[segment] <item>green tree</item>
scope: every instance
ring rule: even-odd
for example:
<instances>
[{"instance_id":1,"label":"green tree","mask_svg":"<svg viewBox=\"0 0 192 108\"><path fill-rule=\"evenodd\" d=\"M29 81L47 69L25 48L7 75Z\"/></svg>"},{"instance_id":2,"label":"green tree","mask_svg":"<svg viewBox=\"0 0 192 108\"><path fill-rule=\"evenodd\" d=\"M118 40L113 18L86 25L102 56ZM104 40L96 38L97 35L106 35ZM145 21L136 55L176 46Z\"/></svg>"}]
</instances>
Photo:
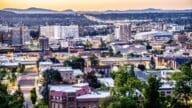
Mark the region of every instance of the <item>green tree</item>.
<instances>
[{"instance_id":1,"label":"green tree","mask_svg":"<svg viewBox=\"0 0 192 108\"><path fill-rule=\"evenodd\" d=\"M40 32L38 31L30 31L30 36L31 36L33 40L38 40L39 36L40 36Z\"/></svg>"},{"instance_id":2,"label":"green tree","mask_svg":"<svg viewBox=\"0 0 192 108\"><path fill-rule=\"evenodd\" d=\"M156 67L155 61L153 56L152 58L151 56L150 63L150 69L155 69Z\"/></svg>"},{"instance_id":3,"label":"green tree","mask_svg":"<svg viewBox=\"0 0 192 108\"><path fill-rule=\"evenodd\" d=\"M94 54L93 54L88 58L91 63L91 66L97 66L99 64L99 60L98 57Z\"/></svg>"},{"instance_id":4,"label":"green tree","mask_svg":"<svg viewBox=\"0 0 192 108\"><path fill-rule=\"evenodd\" d=\"M24 97L20 87L20 85L18 85L18 89L14 92L16 93L12 93L14 94L12 95L9 103L9 108L22 108L23 106L24 101Z\"/></svg>"},{"instance_id":5,"label":"green tree","mask_svg":"<svg viewBox=\"0 0 192 108\"><path fill-rule=\"evenodd\" d=\"M84 71L85 63L85 61L82 57L78 56L73 56L73 57L67 60L65 60L63 64L65 65L63 66L69 66L73 68L74 69L82 69L80 70Z\"/></svg>"},{"instance_id":6,"label":"green tree","mask_svg":"<svg viewBox=\"0 0 192 108\"><path fill-rule=\"evenodd\" d=\"M48 69L44 71L43 74L44 81L48 83L49 84L53 84L59 82L63 81L62 80L62 78L59 71L57 70L52 69Z\"/></svg>"},{"instance_id":7,"label":"green tree","mask_svg":"<svg viewBox=\"0 0 192 108\"><path fill-rule=\"evenodd\" d=\"M48 108L48 104L43 101L44 100L39 100L36 106L34 107L37 108Z\"/></svg>"},{"instance_id":8,"label":"green tree","mask_svg":"<svg viewBox=\"0 0 192 108\"><path fill-rule=\"evenodd\" d=\"M119 50L115 55L117 57L123 57L123 56Z\"/></svg>"},{"instance_id":9,"label":"green tree","mask_svg":"<svg viewBox=\"0 0 192 108\"><path fill-rule=\"evenodd\" d=\"M92 43L88 40L87 39L84 45L85 48L88 49L92 48Z\"/></svg>"},{"instance_id":10,"label":"green tree","mask_svg":"<svg viewBox=\"0 0 192 108\"><path fill-rule=\"evenodd\" d=\"M48 97L49 93L49 90L48 85L50 84L54 84L62 81L62 78L58 70L50 69L47 70L43 72L44 84L42 93L44 102L47 103L48 103L49 95Z\"/></svg>"},{"instance_id":11,"label":"green tree","mask_svg":"<svg viewBox=\"0 0 192 108\"><path fill-rule=\"evenodd\" d=\"M185 64L181 66L180 71L181 72L177 72L172 75L172 77L176 82L174 90L174 94L172 102L172 106L175 107L181 107L181 106L185 108L190 108L192 105L191 103L190 105L190 101L192 98L192 82L191 84L192 80L192 67L191 69L192 62L189 62L185 63Z\"/></svg>"},{"instance_id":12,"label":"green tree","mask_svg":"<svg viewBox=\"0 0 192 108\"><path fill-rule=\"evenodd\" d=\"M9 100L11 96L8 94L7 89L7 85L5 85L1 84L1 81L0 84L0 104L1 108L8 108L9 106L9 101L11 100Z\"/></svg>"},{"instance_id":13,"label":"green tree","mask_svg":"<svg viewBox=\"0 0 192 108\"><path fill-rule=\"evenodd\" d=\"M154 76L149 76L147 80L147 84L144 88L144 93L143 93L145 98L144 100L144 104L146 108L160 108L160 96L159 91L158 91L161 85L160 80L159 80Z\"/></svg>"},{"instance_id":14,"label":"green tree","mask_svg":"<svg viewBox=\"0 0 192 108\"><path fill-rule=\"evenodd\" d=\"M109 52L109 56L113 56L114 54L112 47L111 46L108 48Z\"/></svg>"},{"instance_id":15,"label":"green tree","mask_svg":"<svg viewBox=\"0 0 192 108\"><path fill-rule=\"evenodd\" d=\"M148 41L146 47L147 51L148 50L152 49L152 45L151 47Z\"/></svg>"},{"instance_id":16,"label":"green tree","mask_svg":"<svg viewBox=\"0 0 192 108\"><path fill-rule=\"evenodd\" d=\"M16 73L10 73L11 76L10 81L14 86L17 78L18 77L14 74Z\"/></svg>"},{"instance_id":17,"label":"green tree","mask_svg":"<svg viewBox=\"0 0 192 108\"><path fill-rule=\"evenodd\" d=\"M143 86L143 82L142 82L131 74L132 73L128 71L127 66L123 66L119 68L118 71L112 73L114 74L112 74L114 81L114 87L110 89L111 95L111 97L104 99L102 103L101 101L101 105L100 103L101 108L137 108L139 104L139 95L137 95L136 91L139 90L140 92Z\"/></svg>"},{"instance_id":18,"label":"green tree","mask_svg":"<svg viewBox=\"0 0 192 108\"><path fill-rule=\"evenodd\" d=\"M43 89L42 94L43 98L43 102L46 104L48 104L49 100L49 89L48 84L50 83L46 82Z\"/></svg>"},{"instance_id":19,"label":"green tree","mask_svg":"<svg viewBox=\"0 0 192 108\"><path fill-rule=\"evenodd\" d=\"M101 85L98 80L94 73L95 72L89 72L91 73L87 73L85 77L85 79L89 84L90 87L95 88L99 88Z\"/></svg>"},{"instance_id":20,"label":"green tree","mask_svg":"<svg viewBox=\"0 0 192 108\"><path fill-rule=\"evenodd\" d=\"M100 43L99 47L100 49L104 49L108 47L107 46L105 42L104 42L102 38L100 39Z\"/></svg>"},{"instance_id":21,"label":"green tree","mask_svg":"<svg viewBox=\"0 0 192 108\"><path fill-rule=\"evenodd\" d=\"M37 99L37 95L36 90L34 87L30 92L30 97L33 105L35 105Z\"/></svg>"},{"instance_id":22,"label":"green tree","mask_svg":"<svg viewBox=\"0 0 192 108\"><path fill-rule=\"evenodd\" d=\"M4 67L1 67L0 70L0 83L2 79L3 81L3 79L6 75L7 71Z\"/></svg>"},{"instance_id":23,"label":"green tree","mask_svg":"<svg viewBox=\"0 0 192 108\"><path fill-rule=\"evenodd\" d=\"M134 66L135 65L131 65L130 70L131 75L134 77L135 77Z\"/></svg>"},{"instance_id":24,"label":"green tree","mask_svg":"<svg viewBox=\"0 0 192 108\"><path fill-rule=\"evenodd\" d=\"M146 69L145 65L141 64L140 63L137 67L142 71L144 71Z\"/></svg>"},{"instance_id":25,"label":"green tree","mask_svg":"<svg viewBox=\"0 0 192 108\"><path fill-rule=\"evenodd\" d=\"M23 106L24 99L23 94L20 88L20 86L18 86L18 88L12 95L8 94L7 89L7 85L1 84L0 82L0 108L22 108Z\"/></svg>"}]
</instances>

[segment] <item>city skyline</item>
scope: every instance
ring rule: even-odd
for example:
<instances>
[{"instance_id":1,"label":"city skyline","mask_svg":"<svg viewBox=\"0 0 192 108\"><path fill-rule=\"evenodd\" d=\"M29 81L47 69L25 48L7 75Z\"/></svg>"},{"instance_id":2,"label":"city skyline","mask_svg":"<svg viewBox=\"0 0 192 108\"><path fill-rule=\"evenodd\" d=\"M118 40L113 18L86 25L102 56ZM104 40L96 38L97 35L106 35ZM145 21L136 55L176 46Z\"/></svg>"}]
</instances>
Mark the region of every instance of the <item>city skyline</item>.
<instances>
[{"instance_id":1,"label":"city skyline","mask_svg":"<svg viewBox=\"0 0 192 108\"><path fill-rule=\"evenodd\" d=\"M153 8L162 9L192 9L192 1L190 0L171 0L167 1L163 0L133 0L135 1L127 0L99 0L95 1L85 0L77 0L79 1L73 0L55 0L57 1L49 0L40 0L42 1L36 0L17 0L17 2L16 2L13 0L1 0L0 3L0 9L9 8L25 9L30 7L43 8L49 9L62 11L63 10L70 9L80 11L87 11L85 10L91 11L95 11L114 10L120 10L139 9Z\"/></svg>"}]
</instances>

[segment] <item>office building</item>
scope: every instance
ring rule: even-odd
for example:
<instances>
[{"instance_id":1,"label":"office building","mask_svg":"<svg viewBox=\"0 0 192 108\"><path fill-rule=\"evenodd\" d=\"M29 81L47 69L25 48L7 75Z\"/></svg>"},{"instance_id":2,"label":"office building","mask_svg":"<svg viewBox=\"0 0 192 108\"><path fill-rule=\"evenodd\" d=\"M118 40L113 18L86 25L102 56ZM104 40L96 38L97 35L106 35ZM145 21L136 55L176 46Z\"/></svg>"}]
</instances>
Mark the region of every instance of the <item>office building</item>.
<instances>
[{"instance_id":1,"label":"office building","mask_svg":"<svg viewBox=\"0 0 192 108\"><path fill-rule=\"evenodd\" d=\"M115 31L114 29L115 35L115 40L122 40L126 41L126 40L130 39L131 35L131 25L127 24L116 24L115 27Z\"/></svg>"},{"instance_id":2,"label":"office building","mask_svg":"<svg viewBox=\"0 0 192 108\"><path fill-rule=\"evenodd\" d=\"M42 36L40 37L39 38L40 49L43 51L50 49L49 48L49 39L47 37L43 36Z\"/></svg>"},{"instance_id":3,"label":"office building","mask_svg":"<svg viewBox=\"0 0 192 108\"><path fill-rule=\"evenodd\" d=\"M69 37L76 38L80 37L79 36L79 29L78 25L63 26L57 25L53 25L49 26L41 26L40 29L40 35L43 35L49 38L51 43L52 42L54 43L59 41L57 40L64 40Z\"/></svg>"}]
</instances>

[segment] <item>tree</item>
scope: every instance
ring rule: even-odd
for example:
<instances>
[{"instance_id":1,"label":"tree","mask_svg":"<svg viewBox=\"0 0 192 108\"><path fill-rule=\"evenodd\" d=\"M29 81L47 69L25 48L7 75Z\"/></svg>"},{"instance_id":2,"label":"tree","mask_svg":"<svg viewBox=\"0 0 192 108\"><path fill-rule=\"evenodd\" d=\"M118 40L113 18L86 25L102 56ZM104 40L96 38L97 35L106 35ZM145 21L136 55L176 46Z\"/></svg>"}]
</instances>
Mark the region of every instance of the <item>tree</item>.
<instances>
[{"instance_id":1,"label":"tree","mask_svg":"<svg viewBox=\"0 0 192 108\"><path fill-rule=\"evenodd\" d=\"M154 76L149 76L147 80L147 84L144 88L144 93L143 93L145 98L144 100L144 104L146 108L160 108L160 96L159 91L158 91L161 85L160 80L159 80Z\"/></svg>"},{"instance_id":2,"label":"tree","mask_svg":"<svg viewBox=\"0 0 192 108\"><path fill-rule=\"evenodd\" d=\"M185 64L181 66L180 71L181 72L177 72L172 75L172 80L173 78L176 82L174 90L174 96L172 102L172 106L175 107L181 107L181 106L186 108L190 108L190 104L191 105L189 101L192 99L192 82L191 84L192 80L192 67L191 69L192 62L189 62L185 63Z\"/></svg>"},{"instance_id":3,"label":"tree","mask_svg":"<svg viewBox=\"0 0 192 108\"><path fill-rule=\"evenodd\" d=\"M0 81L0 104L1 108L8 108L9 106L9 100L10 102L9 98L10 100L10 96L7 91L7 86L2 84L1 83Z\"/></svg>"},{"instance_id":4,"label":"tree","mask_svg":"<svg viewBox=\"0 0 192 108\"><path fill-rule=\"evenodd\" d=\"M63 81L62 80L62 78L59 71L57 70L51 69L47 69L47 70L43 72L43 75L44 81L48 83L49 84L53 84L59 82Z\"/></svg>"},{"instance_id":5,"label":"tree","mask_svg":"<svg viewBox=\"0 0 192 108\"><path fill-rule=\"evenodd\" d=\"M104 42L102 38L100 39L100 43L99 47L100 49L104 49L108 47L107 46L105 42Z\"/></svg>"},{"instance_id":6,"label":"tree","mask_svg":"<svg viewBox=\"0 0 192 108\"><path fill-rule=\"evenodd\" d=\"M152 45L151 47L148 41L146 47L147 51L148 50L152 49Z\"/></svg>"},{"instance_id":7,"label":"tree","mask_svg":"<svg viewBox=\"0 0 192 108\"><path fill-rule=\"evenodd\" d=\"M37 99L37 95L36 90L34 87L30 92L30 97L33 105L35 105Z\"/></svg>"},{"instance_id":8,"label":"tree","mask_svg":"<svg viewBox=\"0 0 192 108\"><path fill-rule=\"evenodd\" d=\"M94 54L92 54L88 59L90 60L91 64L91 66L97 66L99 64L99 60L97 56Z\"/></svg>"},{"instance_id":9,"label":"tree","mask_svg":"<svg viewBox=\"0 0 192 108\"><path fill-rule=\"evenodd\" d=\"M109 56L113 56L114 54L112 47L110 46L108 50L109 50Z\"/></svg>"},{"instance_id":10,"label":"tree","mask_svg":"<svg viewBox=\"0 0 192 108\"><path fill-rule=\"evenodd\" d=\"M20 85L18 85L18 89L14 92L16 93L13 93L13 95L11 97L9 104L10 107L8 108L22 108L23 107L24 97L20 87Z\"/></svg>"},{"instance_id":11,"label":"tree","mask_svg":"<svg viewBox=\"0 0 192 108\"><path fill-rule=\"evenodd\" d=\"M0 107L3 108L22 108L23 106L24 99L23 94L21 90L19 85L18 84L18 88L12 95L8 94L7 89L7 85L1 84L0 82Z\"/></svg>"},{"instance_id":12,"label":"tree","mask_svg":"<svg viewBox=\"0 0 192 108\"><path fill-rule=\"evenodd\" d=\"M103 102L100 103L101 108L136 108L138 107L139 95L136 94L136 91L142 89L143 84L140 80L135 77L134 77L130 74L132 73L127 70L127 66L121 66L118 70L118 71L113 72L114 86L115 87L111 88L111 97L104 99Z\"/></svg>"},{"instance_id":13,"label":"tree","mask_svg":"<svg viewBox=\"0 0 192 108\"><path fill-rule=\"evenodd\" d=\"M135 65L131 65L130 70L131 75L134 77L135 77L134 66Z\"/></svg>"},{"instance_id":14,"label":"tree","mask_svg":"<svg viewBox=\"0 0 192 108\"><path fill-rule=\"evenodd\" d=\"M87 50L88 49L92 48L92 45L90 41L88 40L86 40L86 44L85 42L84 46Z\"/></svg>"},{"instance_id":15,"label":"tree","mask_svg":"<svg viewBox=\"0 0 192 108\"><path fill-rule=\"evenodd\" d=\"M123 57L123 56L119 50L115 55L117 57Z\"/></svg>"},{"instance_id":16,"label":"tree","mask_svg":"<svg viewBox=\"0 0 192 108\"><path fill-rule=\"evenodd\" d=\"M89 72L91 73L87 73L87 75L85 77L86 81L88 82L90 87L95 88L99 88L101 85L98 80L94 73L95 72Z\"/></svg>"},{"instance_id":17,"label":"tree","mask_svg":"<svg viewBox=\"0 0 192 108\"><path fill-rule=\"evenodd\" d=\"M40 36L40 32L38 31L30 31L30 36L31 36L33 40L38 40L39 36Z\"/></svg>"},{"instance_id":18,"label":"tree","mask_svg":"<svg viewBox=\"0 0 192 108\"><path fill-rule=\"evenodd\" d=\"M37 108L48 108L48 104L43 101L44 100L39 100L36 106L34 107Z\"/></svg>"},{"instance_id":19,"label":"tree","mask_svg":"<svg viewBox=\"0 0 192 108\"><path fill-rule=\"evenodd\" d=\"M146 69L145 66L146 65L140 64L137 66L141 71L144 71Z\"/></svg>"},{"instance_id":20,"label":"tree","mask_svg":"<svg viewBox=\"0 0 192 108\"><path fill-rule=\"evenodd\" d=\"M3 79L6 75L7 71L4 67L1 67L0 70L0 83L2 79L3 81Z\"/></svg>"},{"instance_id":21,"label":"tree","mask_svg":"<svg viewBox=\"0 0 192 108\"><path fill-rule=\"evenodd\" d=\"M42 93L44 102L47 103L48 103L49 95L48 97L49 93L49 90L48 85L50 84L54 84L62 81L62 78L58 70L50 69L49 69L43 72L44 84L44 85Z\"/></svg>"},{"instance_id":22,"label":"tree","mask_svg":"<svg viewBox=\"0 0 192 108\"><path fill-rule=\"evenodd\" d=\"M73 68L74 69L82 69L80 70L84 71L85 63L85 61L82 57L78 56L77 57L75 56L67 60L65 60L63 64L65 65L63 66L69 66Z\"/></svg>"},{"instance_id":23,"label":"tree","mask_svg":"<svg viewBox=\"0 0 192 108\"><path fill-rule=\"evenodd\" d=\"M46 82L44 85L44 86L43 90L41 94L42 94L44 103L47 104L48 104L49 100L49 89L48 84L50 83Z\"/></svg>"},{"instance_id":24,"label":"tree","mask_svg":"<svg viewBox=\"0 0 192 108\"><path fill-rule=\"evenodd\" d=\"M156 67L155 61L153 57L151 57L150 62L150 66L149 64L150 68L151 69L155 69Z\"/></svg>"},{"instance_id":25,"label":"tree","mask_svg":"<svg viewBox=\"0 0 192 108\"><path fill-rule=\"evenodd\" d=\"M16 73L10 73L11 76L10 81L14 86L15 84L15 80L16 82L17 76L14 74Z\"/></svg>"}]
</instances>

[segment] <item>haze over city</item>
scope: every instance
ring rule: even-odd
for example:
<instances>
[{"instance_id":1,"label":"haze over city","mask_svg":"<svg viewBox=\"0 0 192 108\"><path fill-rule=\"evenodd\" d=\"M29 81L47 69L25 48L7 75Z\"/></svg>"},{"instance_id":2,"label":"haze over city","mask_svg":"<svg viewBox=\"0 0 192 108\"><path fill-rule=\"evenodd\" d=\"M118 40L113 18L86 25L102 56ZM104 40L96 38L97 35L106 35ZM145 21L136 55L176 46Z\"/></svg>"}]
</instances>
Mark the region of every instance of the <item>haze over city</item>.
<instances>
[{"instance_id":1,"label":"haze over city","mask_svg":"<svg viewBox=\"0 0 192 108\"><path fill-rule=\"evenodd\" d=\"M23 9L33 7L51 9L56 10L60 10L71 9L81 11L94 11L113 10L118 10L137 9L153 8L164 9L191 9L192 7L192 0L16 0L18 1L12 0L1 0L0 3L0 9L7 8L16 8Z\"/></svg>"},{"instance_id":2,"label":"haze over city","mask_svg":"<svg viewBox=\"0 0 192 108\"><path fill-rule=\"evenodd\" d=\"M192 108L192 7L192 0L0 0L0 108Z\"/></svg>"}]
</instances>

